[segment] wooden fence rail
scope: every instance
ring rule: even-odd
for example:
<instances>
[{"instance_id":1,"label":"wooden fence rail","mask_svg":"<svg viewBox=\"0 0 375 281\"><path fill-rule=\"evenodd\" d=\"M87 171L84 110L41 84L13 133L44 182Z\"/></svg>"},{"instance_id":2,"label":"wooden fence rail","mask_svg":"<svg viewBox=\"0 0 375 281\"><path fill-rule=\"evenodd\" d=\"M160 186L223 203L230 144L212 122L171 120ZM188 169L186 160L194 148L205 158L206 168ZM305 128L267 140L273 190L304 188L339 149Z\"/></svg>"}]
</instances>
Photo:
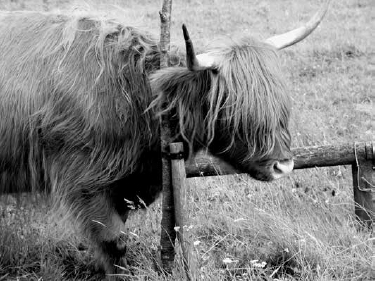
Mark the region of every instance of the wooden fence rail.
<instances>
[{"instance_id":1,"label":"wooden fence rail","mask_svg":"<svg viewBox=\"0 0 375 281\"><path fill-rule=\"evenodd\" d=\"M323 167L343 165L354 165L358 159L359 162L368 161L374 161L374 167L375 165L375 150L374 152L375 143L367 143L346 144L334 145L330 145L316 146L296 148L292 149L295 164L293 169L302 169L319 167ZM187 178L203 176L209 176L233 174L237 172L237 171L216 158L204 156L198 156L185 164Z\"/></svg>"},{"instance_id":2,"label":"wooden fence rail","mask_svg":"<svg viewBox=\"0 0 375 281\"><path fill-rule=\"evenodd\" d=\"M359 220L371 226L375 218L375 160L375 142L368 142L366 143L350 143L334 145L313 146L309 147L296 148L292 150L294 155L295 169L302 169L318 167L322 167L344 165L352 165L353 187L355 206L355 213ZM226 164L215 158L198 156L190 162L186 162L185 168L187 178L204 176L225 175L238 172Z\"/></svg>"}]
</instances>

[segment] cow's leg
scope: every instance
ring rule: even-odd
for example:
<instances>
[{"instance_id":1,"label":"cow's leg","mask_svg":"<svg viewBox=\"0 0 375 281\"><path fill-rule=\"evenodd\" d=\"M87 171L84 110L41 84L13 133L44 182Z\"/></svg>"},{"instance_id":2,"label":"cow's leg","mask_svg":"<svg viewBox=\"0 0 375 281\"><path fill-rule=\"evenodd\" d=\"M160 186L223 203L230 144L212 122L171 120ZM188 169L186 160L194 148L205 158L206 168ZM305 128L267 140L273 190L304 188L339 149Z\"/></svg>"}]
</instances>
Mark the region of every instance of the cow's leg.
<instances>
[{"instance_id":1,"label":"cow's leg","mask_svg":"<svg viewBox=\"0 0 375 281\"><path fill-rule=\"evenodd\" d=\"M89 165L83 165L84 161L80 162L76 154L73 162L67 163L66 161L58 163L56 160L51 166L50 175L53 197L68 210L71 217L74 221L77 221L85 237L89 239L93 245L100 265L105 271L108 274L118 273L119 269L116 265L123 266L122 259L125 253L125 238L120 229L128 216L126 211L120 213L116 210L110 190L111 190L111 185L105 185L105 181L98 178L98 174L84 168Z\"/></svg>"},{"instance_id":2,"label":"cow's leg","mask_svg":"<svg viewBox=\"0 0 375 281\"><path fill-rule=\"evenodd\" d=\"M126 218L126 216L120 216L112 205L112 203L105 194L99 194L90 200L90 202L84 202L88 205L84 209L85 214L82 215L81 222L81 226L84 234L92 241L100 267L104 269L107 274L119 273L120 271L118 266L123 267L124 265L123 260L126 250L126 238L121 229Z\"/></svg>"},{"instance_id":3,"label":"cow's leg","mask_svg":"<svg viewBox=\"0 0 375 281\"><path fill-rule=\"evenodd\" d=\"M100 268L104 269L107 274L121 273L120 267L124 267L124 263L123 258L126 251L126 238L121 229L126 218L124 213L121 217L113 206L112 202L108 198L106 193L97 193L91 197L87 196L83 198L75 197L71 199L75 201L74 205L80 204L72 209L77 209L77 212L73 210L72 213L73 219L78 216L78 221L83 234L90 240L95 252L97 261Z\"/></svg>"}]
</instances>

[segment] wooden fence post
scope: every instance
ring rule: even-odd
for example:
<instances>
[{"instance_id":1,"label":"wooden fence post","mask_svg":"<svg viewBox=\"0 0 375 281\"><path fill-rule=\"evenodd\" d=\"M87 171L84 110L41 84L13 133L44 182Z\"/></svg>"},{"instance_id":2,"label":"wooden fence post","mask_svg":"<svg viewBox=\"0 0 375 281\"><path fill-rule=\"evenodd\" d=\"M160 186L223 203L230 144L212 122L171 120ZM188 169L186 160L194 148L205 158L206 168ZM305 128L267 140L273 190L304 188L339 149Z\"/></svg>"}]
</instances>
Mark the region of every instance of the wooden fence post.
<instances>
[{"instance_id":1,"label":"wooden fence post","mask_svg":"<svg viewBox=\"0 0 375 281\"><path fill-rule=\"evenodd\" d=\"M368 227L370 228L374 222L375 216L375 198L374 194L375 190L375 143L365 143L365 159L356 158L356 162L352 165L353 185L355 208L355 214L358 220Z\"/></svg>"},{"instance_id":2,"label":"wooden fence post","mask_svg":"<svg viewBox=\"0 0 375 281\"><path fill-rule=\"evenodd\" d=\"M181 246L183 257L183 263L185 272L188 280L196 280L195 271L191 271L191 268L195 269L193 265L194 262L191 256L192 251L191 250L191 239L189 239L189 233L183 228L186 227L186 222L184 218L184 210L186 210L186 174L184 157L183 152L183 145L180 141L179 143L172 143L168 146L170 147L171 160L172 184L173 188L174 204L176 227L178 227L177 232L177 237Z\"/></svg>"},{"instance_id":3,"label":"wooden fence post","mask_svg":"<svg viewBox=\"0 0 375 281\"><path fill-rule=\"evenodd\" d=\"M167 273L171 273L173 268L175 254L174 245L176 234L174 228L175 224L174 213L174 206L172 189L171 184L171 165L170 160L168 157L171 133L169 121L169 116L163 116L161 122L161 140L162 162L162 181L163 189L162 209L161 232L160 244L161 250L161 259L163 270ZM159 13L161 22L160 49L161 53L160 64L160 68L169 67L170 35L171 14L172 6L172 0L164 0L163 3L162 9Z\"/></svg>"}]
</instances>

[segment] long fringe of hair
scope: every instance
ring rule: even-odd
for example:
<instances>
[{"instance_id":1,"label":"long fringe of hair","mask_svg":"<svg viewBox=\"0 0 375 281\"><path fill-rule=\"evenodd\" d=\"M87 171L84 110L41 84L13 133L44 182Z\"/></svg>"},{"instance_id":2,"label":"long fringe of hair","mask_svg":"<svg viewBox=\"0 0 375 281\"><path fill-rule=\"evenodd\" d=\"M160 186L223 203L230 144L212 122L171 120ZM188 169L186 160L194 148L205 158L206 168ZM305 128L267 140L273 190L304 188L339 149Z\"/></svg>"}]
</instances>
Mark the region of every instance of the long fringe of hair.
<instances>
[{"instance_id":1,"label":"long fringe of hair","mask_svg":"<svg viewBox=\"0 0 375 281\"><path fill-rule=\"evenodd\" d=\"M192 148L197 141L208 147L217 135L217 127L221 128L220 133L230 138L229 144L224 150L232 148L237 139L248 145L246 160L256 155L261 157L270 153L274 148L277 137L285 146L291 140L287 130L291 104L279 65L276 51L270 46L248 37L237 40L233 40L215 48L208 53L215 57L218 64L215 69L192 72L184 68L161 70L152 75L152 86L157 95L151 106L157 108L160 114L165 114L173 112L178 115L179 125L179 132ZM165 104L169 105L163 108Z\"/></svg>"}]
</instances>

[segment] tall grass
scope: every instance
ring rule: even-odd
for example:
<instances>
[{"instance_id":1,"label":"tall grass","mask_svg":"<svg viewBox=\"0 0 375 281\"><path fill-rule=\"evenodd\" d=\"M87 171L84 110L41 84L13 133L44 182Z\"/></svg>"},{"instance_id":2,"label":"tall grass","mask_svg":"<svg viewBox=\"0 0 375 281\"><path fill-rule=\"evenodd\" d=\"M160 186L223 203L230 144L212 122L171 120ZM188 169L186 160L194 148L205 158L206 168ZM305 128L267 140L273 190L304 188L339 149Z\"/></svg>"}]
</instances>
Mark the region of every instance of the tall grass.
<instances>
[{"instance_id":1,"label":"tall grass","mask_svg":"<svg viewBox=\"0 0 375 281\"><path fill-rule=\"evenodd\" d=\"M354 216L354 207L350 166L297 171L287 178L270 183L261 183L242 175L188 179L188 201L186 214L189 218L189 235L194 244L195 271L200 280L375 280L375 238L371 231L357 231L358 226ZM374 17L371 10L374 6L371 0L343 0L334 2L324 22L309 38L299 44L281 52L281 58L288 81L293 102L292 132L294 146L300 146L374 140L375 116L375 78L375 44L373 34ZM94 268L92 254L80 237L75 236L73 231L48 215L48 205L43 197L34 199L27 195L16 202L0 198L0 280L101 280L104 276ZM185 22L199 51L216 38L247 32L263 38L296 27L307 19L320 5L322 1L270 1L174 0L172 30L172 41L182 47L181 24ZM134 213L124 228L128 236L127 270L123 277L126 280L183 280L184 276L180 255L173 276L165 276L160 273L158 257L160 210L159 200L145 212ZM158 34L160 1L141 0L113 1L87 1L78 3L81 8L92 6L134 19L135 23ZM46 10L71 8L71 1L21 1L1 1L0 8L9 10L30 9Z\"/></svg>"}]
</instances>

